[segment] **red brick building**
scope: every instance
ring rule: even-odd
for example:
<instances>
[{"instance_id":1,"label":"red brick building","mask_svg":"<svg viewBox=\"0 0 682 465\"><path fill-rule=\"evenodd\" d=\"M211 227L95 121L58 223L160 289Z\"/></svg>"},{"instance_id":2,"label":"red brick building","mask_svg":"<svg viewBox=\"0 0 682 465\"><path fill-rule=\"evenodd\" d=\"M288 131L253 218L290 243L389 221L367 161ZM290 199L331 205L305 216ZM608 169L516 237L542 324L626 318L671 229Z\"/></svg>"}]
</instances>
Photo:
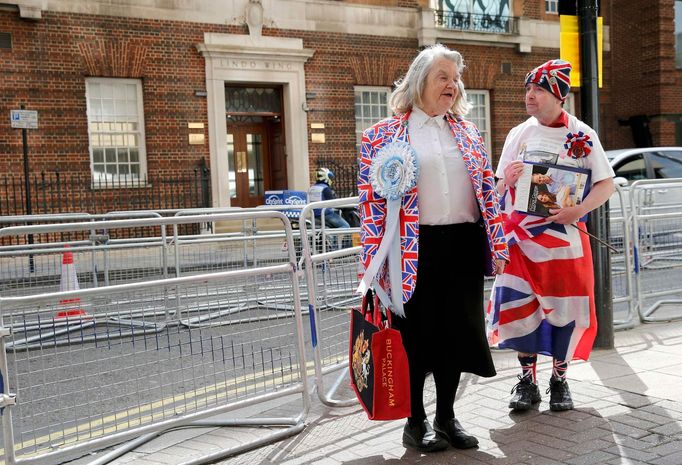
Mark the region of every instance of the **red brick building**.
<instances>
[{"instance_id":1,"label":"red brick building","mask_svg":"<svg viewBox=\"0 0 682 465\"><path fill-rule=\"evenodd\" d=\"M419 48L439 41L463 53L467 67L463 78L475 107L469 118L477 123L487 139L493 159L497 160L508 129L525 119L522 83L526 72L541 62L559 56L559 21L556 0L257 0L170 2L107 0L18 0L0 4L0 106L7 116L22 105L39 113L39 128L28 130L29 164L37 206L48 210L103 210L103 199L121 198L120 186L135 180L137 189L127 191L118 209L135 197L129 208L196 206L206 202L208 185L212 206L262 204L263 190L308 188L312 172L320 163L337 169L341 194L353 190L357 138L364 127L390 113L386 104L393 82L403 74ZM639 114L674 115L679 109L674 63L673 0L660 1L660 9L631 6L643 2L601 2L605 26L604 86L600 95L602 140L609 149L634 144L625 120ZM6 117L0 120L0 176L22 179L22 136ZM58 200L83 199L54 206L40 177L59 171L62 180L78 178L80 184L64 185ZM673 144L674 123L661 116L652 131L653 143ZM0 178L0 215L18 213L11 209ZM191 178L201 179L204 167L210 170L200 187ZM665 90L657 100L649 96L657 87ZM633 17L647 20L631 27ZM644 58L646 65L634 64Z\"/></svg>"}]
</instances>

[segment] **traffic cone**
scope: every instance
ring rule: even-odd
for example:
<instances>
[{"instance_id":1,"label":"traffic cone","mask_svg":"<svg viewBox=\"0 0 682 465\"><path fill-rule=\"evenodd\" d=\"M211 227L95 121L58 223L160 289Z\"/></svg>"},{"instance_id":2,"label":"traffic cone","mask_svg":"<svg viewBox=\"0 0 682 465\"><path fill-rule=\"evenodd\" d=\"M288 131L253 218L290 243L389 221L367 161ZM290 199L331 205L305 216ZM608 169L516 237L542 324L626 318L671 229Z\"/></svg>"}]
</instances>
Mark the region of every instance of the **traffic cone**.
<instances>
[{"instance_id":1,"label":"traffic cone","mask_svg":"<svg viewBox=\"0 0 682 465\"><path fill-rule=\"evenodd\" d=\"M73 261L73 255L71 251L67 250L63 254L60 282L60 292L72 291L79 290L79 286L77 276L75 265ZM56 314L56 318L81 317L88 315L80 306L81 302L81 298L72 298L70 299L63 299L59 301L59 307L61 310ZM70 245L66 244L64 248L68 249Z\"/></svg>"}]
</instances>

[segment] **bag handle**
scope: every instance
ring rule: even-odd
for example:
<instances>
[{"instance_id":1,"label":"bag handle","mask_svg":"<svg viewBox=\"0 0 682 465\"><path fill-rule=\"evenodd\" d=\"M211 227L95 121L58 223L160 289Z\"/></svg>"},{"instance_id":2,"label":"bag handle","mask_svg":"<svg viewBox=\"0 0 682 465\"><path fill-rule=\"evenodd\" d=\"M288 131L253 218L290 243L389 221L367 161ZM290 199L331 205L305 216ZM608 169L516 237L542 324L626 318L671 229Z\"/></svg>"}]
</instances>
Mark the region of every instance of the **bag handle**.
<instances>
[{"instance_id":1,"label":"bag handle","mask_svg":"<svg viewBox=\"0 0 682 465\"><path fill-rule=\"evenodd\" d=\"M361 312L363 316L369 321L373 323L374 316L375 310L375 297L371 289L368 289L366 293L363 295L362 302Z\"/></svg>"},{"instance_id":2,"label":"bag handle","mask_svg":"<svg viewBox=\"0 0 682 465\"><path fill-rule=\"evenodd\" d=\"M365 319L376 326L382 328L387 328L392 327L392 320L391 311L388 309L382 309L378 295L369 288L363 297L362 302L362 313Z\"/></svg>"}]
</instances>

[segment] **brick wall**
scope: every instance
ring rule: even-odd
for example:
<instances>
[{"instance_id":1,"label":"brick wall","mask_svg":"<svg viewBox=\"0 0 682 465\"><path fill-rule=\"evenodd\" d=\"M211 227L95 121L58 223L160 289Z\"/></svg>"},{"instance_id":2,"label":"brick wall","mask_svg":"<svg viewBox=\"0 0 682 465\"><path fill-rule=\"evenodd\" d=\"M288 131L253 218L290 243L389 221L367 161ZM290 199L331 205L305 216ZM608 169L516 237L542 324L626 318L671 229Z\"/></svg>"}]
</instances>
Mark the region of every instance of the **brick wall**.
<instances>
[{"instance_id":1,"label":"brick wall","mask_svg":"<svg viewBox=\"0 0 682 465\"><path fill-rule=\"evenodd\" d=\"M23 103L40 113L40 129L29 132L32 172L57 170L90 175L84 79L89 76L138 78L143 85L148 172L158 176L172 176L199 165L200 160L209 160L208 145L188 145L187 121L202 122L208 128L206 99L193 94L205 88L204 61L194 45L203 42L203 32L246 34L246 28L216 25L43 12L43 19L34 22L19 19L17 13L2 11L0 15L0 31L12 32L13 50L0 50L0 106L4 112ZM389 86L404 73L418 50L417 40L320 32L280 30L265 27L263 35L302 38L305 47L316 51L306 65L306 91L316 95L309 102L308 123L325 123L326 144L309 144L310 169L315 169L317 157L332 158L341 164L355 164L354 85ZM490 152L497 161L508 130L526 118L523 100L523 79L530 69L559 54L557 50L537 48L530 54L520 54L515 48L453 43L448 45L462 53L468 67L463 76L467 88L490 90L492 127ZM21 168L21 131L9 129L8 117L0 119L0 170L0 174L18 172ZM523 2L523 13L538 18L542 10L533 2ZM423 2L396 0L398 6L413 6ZM503 75L500 63L511 63L511 72Z\"/></svg>"},{"instance_id":2,"label":"brick wall","mask_svg":"<svg viewBox=\"0 0 682 465\"><path fill-rule=\"evenodd\" d=\"M653 145L675 145L675 119L680 120L679 115L682 111L682 71L675 69L674 0L659 0L655 2L634 2L626 0L613 0L611 20L613 24L611 38L611 53L613 76L613 100L611 117L613 121L627 121L630 117L643 116L650 118L650 128ZM614 147L628 147L634 144L631 127L616 124L610 129Z\"/></svg>"}]
</instances>

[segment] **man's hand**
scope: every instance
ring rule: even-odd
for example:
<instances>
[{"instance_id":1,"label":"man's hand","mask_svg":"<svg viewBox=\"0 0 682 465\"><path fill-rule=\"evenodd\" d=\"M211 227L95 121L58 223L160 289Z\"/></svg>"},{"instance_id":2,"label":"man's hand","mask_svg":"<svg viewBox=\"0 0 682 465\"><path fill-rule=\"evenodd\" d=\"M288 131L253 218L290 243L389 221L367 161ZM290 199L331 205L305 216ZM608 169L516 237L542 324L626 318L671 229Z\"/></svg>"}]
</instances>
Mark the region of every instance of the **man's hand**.
<instances>
[{"instance_id":1,"label":"man's hand","mask_svg":"<svg viewBox=\"0 0 682 465\"><path fill-rule=\"evenodd\" d=\"M519 160L516 160L509 163L504 169L504 177L503 182L508 186L514 186L523 172L523 162Z\"/></svg>"},{"instance_id":2,"label":"man's hand","mask_svg":"<svg viewBox=\"0 0 682 465\"><path fill-rule=\"evenodd\" d=\"M501 275L504 271L507 262L505 260L501 259L496 259L495 262L495 274L497 275Z\"/></svg>"},{"instance_id":3,"label":"man's hand","mask_svg":"<svg viewBox=\"0 0 682 465\"><path fill-rule=\"evenodd\" d=\"M547 220L549 220L559 224L571 224L576 222L580 218L586 214L587 212L582 205L576 205L578 206L567 207L559 209L549 209L549 211L552 216L547 217Z\"/></svg>"}]
</instances>

